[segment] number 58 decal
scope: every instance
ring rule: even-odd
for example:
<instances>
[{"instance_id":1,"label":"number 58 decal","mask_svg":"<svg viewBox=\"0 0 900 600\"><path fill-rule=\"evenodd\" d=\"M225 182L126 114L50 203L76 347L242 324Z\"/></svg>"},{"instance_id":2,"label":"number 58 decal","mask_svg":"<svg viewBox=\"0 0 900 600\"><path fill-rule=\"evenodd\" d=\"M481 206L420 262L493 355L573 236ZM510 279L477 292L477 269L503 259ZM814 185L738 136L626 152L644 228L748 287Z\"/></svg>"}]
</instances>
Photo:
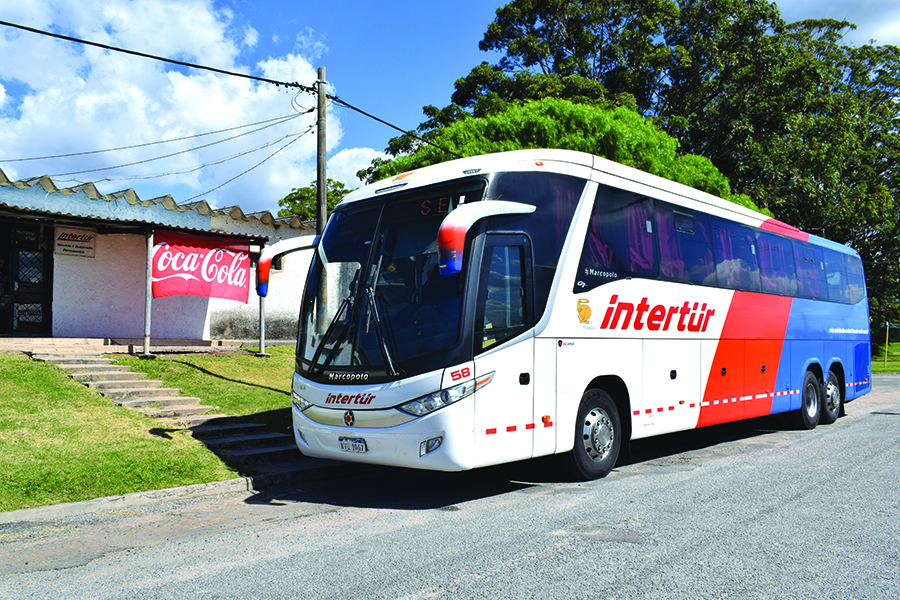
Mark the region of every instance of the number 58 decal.
<instances>
[{"instance_id":1,"label":"number 58 decal","mask_svg":"<svg viewBox=\"0 0 900 600\"><path fill-rule=\"evenodd\" d=\"M453 371L450 374L452 381L458 381L464 379L470 378L472 374L469 367L463 367L463 368Z\"/></svg>"},{"instance_id":2,"label":"number 58 decal","mask_svg":"<svg viewBox=\"0 0 900 600\"><path fill-rule=\"evenodd\" d=\"M475 367L473 361L450 367L444 370L442 378L442 388L452 387L471 380L475 375Z\"/></svg>"}]
</instances>

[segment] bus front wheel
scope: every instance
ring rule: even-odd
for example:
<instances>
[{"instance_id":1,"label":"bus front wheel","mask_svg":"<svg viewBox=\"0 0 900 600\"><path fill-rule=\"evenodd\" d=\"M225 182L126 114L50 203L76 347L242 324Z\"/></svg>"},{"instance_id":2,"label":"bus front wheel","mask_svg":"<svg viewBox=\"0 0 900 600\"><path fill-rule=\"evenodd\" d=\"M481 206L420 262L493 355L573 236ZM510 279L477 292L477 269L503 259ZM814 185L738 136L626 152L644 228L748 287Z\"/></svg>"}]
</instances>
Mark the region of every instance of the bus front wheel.
<instances>
[{"instance_id":1,"label":"bus front wheel","mask_svg":"<svg viewBox=\"0 0 900 600\"><path fill-rule=\"evenodd\" d=\"M582 398L577 415L573 451L563 456L564 465L573 476L581 480L591 480L601 478L608 474L615 465L622 444L622 431L619 414L615 403L607 393L601 390L588 390Z\"/></svg>"},{"instance_id":2,"label":"bus front wheel","mask_svg":"<svg viewBox=\"0 0 900 600\"><path fill-rule=\"evenodd\" d=\"M820 395L820 384L818 379L814 373L807 371L805 375L804 382L800 392L801 394L801 406L799 410L795 412L794 422L799 429L813 430L819 422L822 411L822 403Z\"/></svg>"}]
</instances>

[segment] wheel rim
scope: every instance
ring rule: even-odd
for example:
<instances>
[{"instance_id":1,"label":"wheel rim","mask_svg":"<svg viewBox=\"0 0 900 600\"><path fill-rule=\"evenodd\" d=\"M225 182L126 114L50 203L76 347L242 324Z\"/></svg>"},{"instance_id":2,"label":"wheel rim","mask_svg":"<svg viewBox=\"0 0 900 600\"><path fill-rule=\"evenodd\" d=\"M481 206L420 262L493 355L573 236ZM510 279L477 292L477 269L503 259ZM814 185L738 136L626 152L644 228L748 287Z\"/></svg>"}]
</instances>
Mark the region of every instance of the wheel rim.
<instances>
[{"instance_id":1,"label":"wheel rim","mask_svg":"<svg viewBox=\"0 0 900 600\"><path fill-rule=\"evenodd\" d=\"M831 412L838 410L840 406L840 394L838 388L834 383L829 381L825 389L825 401L827 409Z\"/></svg>"},{"instance_id":2,"label":"wheel rim","mask_svg":"<svg viewBox=\"0 0 900 600\"><path fill-rule=\"evenodd\" d=\"M819 400L817 390L816 388L817 384L815 381L811 381L806 386L804 390L803 403L803 409L809 418L811 419L815 418L819 408L818 404Z\"/></svg>"},{"instance_id":3,"label":"wheel rim","mask_svg":"<svg viewBox=\"0 0 900 600\"><path fill-rule=\"evenodd\" d=\"M602 408L595 408L586 415L583 427L583 441L586 454L594 461L601 461L608 457L611 451L615 437L615 432L609 415Z\"/></svg>"}]
</instances>

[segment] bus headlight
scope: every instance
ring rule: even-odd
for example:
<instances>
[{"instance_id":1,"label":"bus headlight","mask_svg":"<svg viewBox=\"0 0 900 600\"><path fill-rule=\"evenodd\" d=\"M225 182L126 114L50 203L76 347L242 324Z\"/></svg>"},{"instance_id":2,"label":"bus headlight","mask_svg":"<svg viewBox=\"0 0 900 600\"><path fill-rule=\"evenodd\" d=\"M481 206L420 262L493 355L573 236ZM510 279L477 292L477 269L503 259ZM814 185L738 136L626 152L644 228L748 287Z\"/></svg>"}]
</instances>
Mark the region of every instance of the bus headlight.
<instances>
[{"instance_id":1,"label":"bus headlight","mask_svg":"<svg viewBox=\"0 0 900 600\"><path fill-rule=\"evenodd\" d=\"M297 407L301 412L304 411L312 406L312 403L303 398L294 391L292 389L292 399L293 405Z\"/></svg>"},{"instance_id":2,"label":"bus headlight","mask_svg":"<svg viewBox=\"0 0 900 600\"><path fill-rule=\"evenodd\" d=\"M455 386L421 397L397 407L401 411L417 416L424 416L434 411L454 403L470 395L491 381L494 373L492 372L487 375L475 380L471 380Z\"/></svg>"}]
</instances>

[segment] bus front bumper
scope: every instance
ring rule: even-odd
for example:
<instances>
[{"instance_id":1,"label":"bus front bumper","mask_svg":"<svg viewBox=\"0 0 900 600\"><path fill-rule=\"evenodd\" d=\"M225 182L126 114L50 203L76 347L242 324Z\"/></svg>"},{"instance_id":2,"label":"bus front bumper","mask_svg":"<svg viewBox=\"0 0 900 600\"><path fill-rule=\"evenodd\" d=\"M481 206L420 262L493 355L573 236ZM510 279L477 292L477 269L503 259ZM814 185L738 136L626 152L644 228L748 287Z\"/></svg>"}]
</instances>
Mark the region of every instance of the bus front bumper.
<instances>
[{"instance_id":1,"label":"bus front bumper","mask_svg":"<svg viewBox=\"0 0 900 600\"><path fill-rule=\"evenodd\" d=\"M304 455L317 458L442 471L459 471L474 468L474 397L469 397L429 414L392 427L372 428L337 425L325 425L312 420L296 406L292 405L293 432L297 446ZM342 415L349 411L334 409L336 414ZM352 411L358 414L365 411Z\"/></svg>"}]
</instances>

